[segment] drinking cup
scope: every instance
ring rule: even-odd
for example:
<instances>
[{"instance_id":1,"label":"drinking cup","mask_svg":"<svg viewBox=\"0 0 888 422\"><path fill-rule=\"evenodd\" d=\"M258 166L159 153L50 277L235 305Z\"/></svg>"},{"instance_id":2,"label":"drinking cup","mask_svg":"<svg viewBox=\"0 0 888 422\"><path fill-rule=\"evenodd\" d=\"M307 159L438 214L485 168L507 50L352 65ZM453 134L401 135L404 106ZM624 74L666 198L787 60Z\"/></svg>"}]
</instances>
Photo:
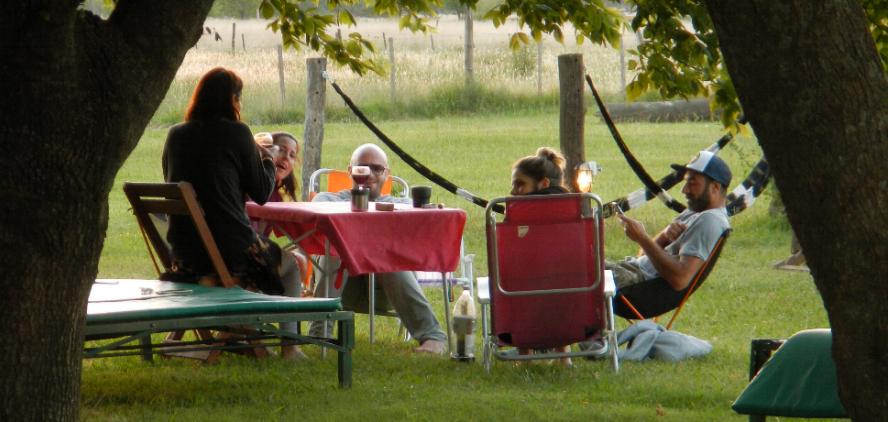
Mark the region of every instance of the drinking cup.
<instances>
[{"instance_id":1,"label":"drinking cup","mask_svg":"<svg viewBox=\"0 0 888 422\"><path fill-rule=\"evenodd\" d=\"M428 204L429 204L431 196L431 187L427 186L413 186L411 189L411 195L413 202L413 206L416 208L421 208Z\"/></svg>"}]
</instances>

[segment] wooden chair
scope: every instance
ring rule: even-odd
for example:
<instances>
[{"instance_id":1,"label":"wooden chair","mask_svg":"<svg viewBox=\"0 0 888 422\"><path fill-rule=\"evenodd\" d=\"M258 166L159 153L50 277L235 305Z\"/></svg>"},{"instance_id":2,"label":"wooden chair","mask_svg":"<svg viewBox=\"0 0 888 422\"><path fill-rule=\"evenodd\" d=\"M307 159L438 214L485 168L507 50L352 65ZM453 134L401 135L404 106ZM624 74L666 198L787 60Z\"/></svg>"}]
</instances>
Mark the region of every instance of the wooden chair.
<instances>
[{"instance_id":1,"label":"wooden chair","mask_svg":"<svg viewBox=\"0 0 888 422\"><path fill-rule=\"evenodd\" d=\"M615 314L629 320L641 320L658 317L670 311L674 311L665 329L670 329L690 297L704 282L714 267L732 230L727 228L720 236L708 257L686 288L680 291L676 291L664 280L659 278L628 286L617 291L618 300L615 307Z\"/></svg>"},{"instance_id":2,"label":"wooden chair","mask_svg":"<svg viewBox=\"0 0 888 422\"><path fill-rule=\"evenodd\" d=\"M146 245L159 276L161 272L154 257L159 258L166 271L172 271L172 255L170 247L165 238L166 232L166 216L179 215L190 217L212 262L219 284L225 287L232 287L238 285L238 281L230 274L206 222L192 186L189 182L171 183L137 183L125 182L123 189L131 205L143 236L147 239ZM160 225L164 225L163 230L158 229Z\"/></svg>"},{"instance_id":3,"label":"wooden chair","mask_svg":"<svg viewBox=\"0 0 888 422\"><path fill-rule=\"evenodd\" d=\"M200 280L199 284L210 287L214 286L233 287L239 284L237 279L233 277L226 266L210 230L204 218L204 214L191 184L187 182L171 183L136 183L126 182L123 187L139 225L148 250L158 275L163 273L157 263L158 258L166 271L172 271L173 258L170 247L165 238L169 216L178 215L190 217L212 263L215 273ZM232 326L227 332L215 335L208 329L195 330L195 334L200 340L208 342L233 340L240 334L247 333L251 330ZM176 354L175 356L201 359L211 363L216 361L221 351L215 350L205 353ZM168 335L167 342L173 344L182 340L185 331L174 331ZM243 350L256 357L265 357L270 353L263 347Z\"/></svg>"}]
</instances>

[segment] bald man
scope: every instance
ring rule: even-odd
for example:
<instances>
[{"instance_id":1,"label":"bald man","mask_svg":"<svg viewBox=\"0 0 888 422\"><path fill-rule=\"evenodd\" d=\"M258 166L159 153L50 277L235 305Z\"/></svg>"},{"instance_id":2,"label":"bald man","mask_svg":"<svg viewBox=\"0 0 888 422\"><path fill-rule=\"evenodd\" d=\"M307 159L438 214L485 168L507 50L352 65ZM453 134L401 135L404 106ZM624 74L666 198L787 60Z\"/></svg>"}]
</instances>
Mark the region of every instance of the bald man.
<instances>
[{"instance_id":1,"label":"bald man","mask_svg":"<svg viewBox=\"0 0 888 422\"><path fill-rule=\"evenodd\" d=\"M446 335L443 331L417 281L414 272L405 272L382 273L376 274L377 288L383 290L388 303L393 307L409 332L420 344L414 351L421 353L444 354ZM380 196L380 190L389 175L388 161L385 152L375 144L365 144L360 146L353 152L348 168L349 174L352 166L370 166L371 174L366 184L370 191L368 200L376 202L410 203L409 198L398 198L388 195ZM330 285L329 297L342 297L343 308L366 311L368 303L367 292L367 275L349 276L339 290ZM337 192L325 192L317 194L313 201L341 202L351 200L350 188ZM325 297L326 279L322 277L317 284L314 293L315 297ZM311 325L311 335L320 336L323 331L323 323L319 321ZM380 298L376 303L377 311L387 310L386 302ZM340 263L338 258L333 257L333 267L338 268ZM332 324L328 324L327 333L331 332Z\"/></svg>"}]
</instances>

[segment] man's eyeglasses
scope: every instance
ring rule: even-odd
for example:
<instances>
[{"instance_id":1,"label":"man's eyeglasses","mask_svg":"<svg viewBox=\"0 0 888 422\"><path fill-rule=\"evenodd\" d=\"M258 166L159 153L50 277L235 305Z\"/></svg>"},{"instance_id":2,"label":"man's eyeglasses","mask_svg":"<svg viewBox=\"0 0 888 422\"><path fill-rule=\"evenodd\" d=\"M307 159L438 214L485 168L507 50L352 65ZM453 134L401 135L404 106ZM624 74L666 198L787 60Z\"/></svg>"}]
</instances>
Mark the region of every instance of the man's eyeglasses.
<instances>
[{"instance_id":1,"label":"man's eyeglasses","mask_svg":"<svg viewBox=\"0 0 888 422\"><path fill-rule=\"evenodd\" d=\"M376 164L356 164L356 166L364 166L369 167L372 172L378 175L380 175L384 173L387 169L387 167L382 165Z\"/></svg>"}]
</instances>

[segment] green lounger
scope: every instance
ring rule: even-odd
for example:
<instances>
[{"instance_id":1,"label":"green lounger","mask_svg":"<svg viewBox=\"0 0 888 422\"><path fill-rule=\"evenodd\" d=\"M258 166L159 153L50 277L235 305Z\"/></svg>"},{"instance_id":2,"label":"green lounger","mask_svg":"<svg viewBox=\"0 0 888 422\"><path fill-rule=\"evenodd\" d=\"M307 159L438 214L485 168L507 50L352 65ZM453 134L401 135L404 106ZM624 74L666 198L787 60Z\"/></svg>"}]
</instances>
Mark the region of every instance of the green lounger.
<instances>
[{"instance_id":1,"label":"green lounger","mask_svg":"<svg viewBox=\"0 0 888 422\"><path fill-rule=\"evenodd\" d=\"M256 347L249 344L190 342L174 345L150 342L150 334L195 329L225 330L228 326L248 325L258 329L256 339L286 339L298 344L311 344L334 350L338 353L338 379L341 387L350 387L352 377L352 351L354 347L354 316L352 312L342 311L339 298L293 298L260 294L244 290L238 287L226 288L150 280L114 279L99 279L93 285L88 306L86 324L86 340L118 339L104 344L90 344L83 350L86 358L139 355L149 360L153 353L163 353ZM338 337L334 339L322 339L280 330L272 323L329 320L338 322Z\"/></svg>"},{"instance_id":2,"label":"green lounger","mask_svg":"<svg viewBox=\"0 0 888 422\"><path fill-rule=\"evenodd\" d=\"M847 414L838 397L835 366L831 353L832 338L830 329L814 329L798 332L783 343L766 363L732 405L733 410L742 414L762 416L778 416L812 418L846 418Z\"/></svg>"}]
</instances>

